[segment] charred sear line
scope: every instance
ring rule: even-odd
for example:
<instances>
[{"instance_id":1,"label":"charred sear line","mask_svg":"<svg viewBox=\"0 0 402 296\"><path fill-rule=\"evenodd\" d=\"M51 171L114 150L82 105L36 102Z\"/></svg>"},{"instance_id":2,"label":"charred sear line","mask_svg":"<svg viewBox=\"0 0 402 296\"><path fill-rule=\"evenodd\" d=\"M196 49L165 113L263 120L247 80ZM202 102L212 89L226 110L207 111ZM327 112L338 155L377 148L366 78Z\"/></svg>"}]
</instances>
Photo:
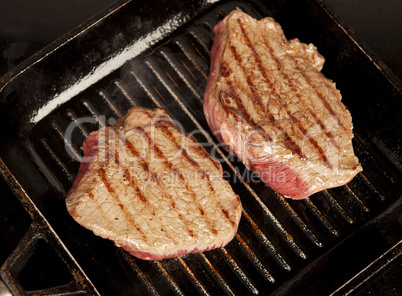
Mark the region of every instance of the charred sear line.
<instances>
[{"instance_id":1,"label":"charred sear line","mask_svg":"<svg viewBox=\"0 0 402 296\"><path fill-rule=\"evenodd\" d=\"M193 142L192 145L193 149L196 149L199 155L201 155L204 159L208 159L214 166L219 171L221 167L219 163L213 159L211 155L206 152L194 137L193 135L186 135L183 131L178 128L170 121L158 121L155 123L155 127L159 128L168 137L171 142L175 144L176 148L182 153L186 152L185 149L178 144L177 143L173 134L169 129L173 129L173 130L181 135L186 138L190 138Z\"/></svg>"},{"instance_id":2,"label":"charred sear line","mask_svg":"<svg viewBox=\"0 0 402 296\"><path fill-rule=\"evenodd\" d=\"M177 169L173 165L156 145L147 132L141 127L135 128L145 137L149 145L160 159L163 159L162 163L173 173L176 174L183 183L188 191L189 191L192 197L193 201L198 203L196 197L195 193L192 189L188 187L188 184L184 181L186 180L182 173ZM204 211L199 204L198 204L198 208L202 216L208 221L211 228L211 232L217 233L211 222L208 218L204 216ZM172 126L169 124L164 124L163 125L161 121L159 124L162 131L164 129L163 126L167 129L167 126ZM169 138L172 143L174 138L171 133ZM181 147L177 147L183 152L184 151ZM157 181L158 185L161 186L158 179ZM172 200L172 195L168 197Z\"/></svg>"},{"instance_id":3,"label":"charred sear line","mask_svg":"<svg viewBox=\"0 0 402 296\"><path fill-rule=\"evenodd\" d=\"M138 224L136 224L131 215L124 207L122 202L114 188L112 186L108 178L107 179L107 174L104 166L102 166L98 171L98 175L105 186L110 195L113 197L116 202L120 207L121 210L125 216L130 225L134 227L142 236L146 242L147 238Z\"/></svg>"},{"instance_id":4,"label":"charred sear line","mask_svg":"<svg viewBox=\"0 0 402 296\"><path fill-rule=\"evenodd\" d=\"M337 121L340 126L346 131L347 129L339 119L338 115L336 113L332 108L329 103L326 99L324 95L321 93L317 87L306 73L307 72L303 71L300 67L298 67L296 63L296 69L299 71L306 81L310 86L322 102L325 107L330 113Z\"/></svg>"},{"instance_id":5,"label":"charred sear line","mask_svg":"<svg viewBox=\"0 0 402 296\"><path fill-rule=\"evenodd\" d=\"M162 185L159 180L156 173L149 171L149 167L147 163L136 149L132 143L127 139L119 139L125 143L125 147L129 150L131 154L137 158L140 164L144 171L150 173L151 179L157 183L162 192L164 191L161 187ZM147 199L142 193L134 178L131 174L127 168L124 168L124 172L130 183L130 186L134 188L135 192L138 194L139 198L142 202L147 203L152 206L150 202ZM171 202L172 209L176 209L175 203L171 195L167 195ZM183 222L183 225L187 225L187 220L186 222L182 215L178 215L180 220ZM170 239L176 244L175 240L166 234L166 236ZM153 210L152 214L155 216L155 212ZM187 229L190 234L191 230ZM120 162L119 166L123 166ZM194 233L190 236L194 237ZM138 128L141 129L143 132L143 128Z\"/></svg>"},{"instance_id":6,"label":"charred sear line","mask_svg":"<svg viewBox=\"0 0 402 296\"><path fill-rule=\"evenodd\" d=\"M242 102L236 91L234 86L231 80L227 79L227 81L230 91L223 93L219 94L221 104L227 114L231 113L235 115L239 116L244 119L253 127L255 131L259 132L264 138L269 141L272 140L270 136L262 128L258 126L253 118L249 115ZM236 104L236 109L229 107L224 100L223 96L227 96L231 98ZM229 67L227 66L227 62L222 62L221 68L225 72L229 72Z\"/></svg>"},{"instance_id":7,"label":"charred sear line","mask_svg":"<svg viewBox=\"0 0 402 296\"><path fill-rule=\"evenodd\" d=\"M256 110L258 114L263 116L266 115L271 122L275 119L269 111L265 112L264 107L254 85L254 84L251 79L251 77L246 74L246 71L242 64L242 59L238 53L236 47L232 45L229 45L230 50L238 64L241 68L244 75L247 81L248 86L251 93L251 97L250 98L253 104L254 109Z\"/></svg>"},{"instance_id":8,"label":"charred sear line","mask_svg":"<svg viewBox=\"0 0 402 296\"><path fill-rule=\"evenodd\" d=\"M283 106L285 110L292 120L302 132L305 137L307 137L308 141L313 145L320 155L322 159L326 164L328 168L332 169L333 168L323 150L319 145L315 139L308 135L308 131L307 130L299 120L293 116L285 104ZM271 55L271 57L275 62L278 68L283 68L283 65L274 55L272 47L270 47L267 40L263 36L265 45L268 49ZM294 87L294 85L288 75L282 71L280 73L283 78L288 82L290 87ZM299 93L296 93L296 97L297 96L299 100L303 101L305 105L307 105L302 97ZM312 113L313 115L313 113L310 109L310 113Z\"/></svg>"},{"instance_id":9,"label":"charred sear line","mask_svg":"<svg viewBox=\"0 0 402 296\"><path fill-rule=\"evenodd\" d=\"M202 170L198 163L193 159L183 147L181 147L179 143L177 143L176 139L172 132L171 132L169 128L173 128L174 130L179 132L182 136L186 137L186 135L180 131L175 127L167 126L162 124L158 124L157 126L170 141L170 142L174 144L176 148L177 148L185 159L195 168L199 171L203 171L204 173L203 175L207 173L204 170ZM203 156L205 158L209 159L211 163L215 166L216 169L219 169L219 164L212 160L211 156L200 146L195 142L193 143L197 145L197 152Z\"/></svg>"},{"instance_id":10,"label":"charred sear line","mask_svg":"<svg viewBox=\"0 0 402 296\"><path fill-rule=\"evenodd\" d=\"M149 174L149 168L147 163L140 155L140 154L135 147L128 139L124 139L122 136L119 140L123 142L125 146L130 152L133 156L139 160L139 163L144 172L148 172ZM152 173L151 175L153 176Z\"/></svg>"},{"instance_id":11,"label":"charred sear line","mask_svg":"<svg viewBox=\"0 0 402 296\"><path fill-rule=\"evenodd\" d=\"M315 148L319 153L322 159L331 170L332 166L329 161L322 148L320 147L315 139L309 136L307 130L299 120L293 116L285 104L282 105L284 109L290 117L290 118L302 132L304 136L307 136L308 140ZM255 49L246 31L245 30L240 18L239 17L238 22L247 45L251 50L256 61L258 65L262 65L262 60L258 53ZM299 146L292 140L289 135L285 131L285 139L290 140L290 147L302 158L306 158ZM263 36L265 45L269 51L273 60L276 64L278 68L283 68L282 64L275 56L272 48L269 44L264 35ZM259 70L266 81L268 85L272 85L272 83L267 72L269 72L263 66L259 66ZM295 87L291 81L287 75L282 71L280 73L282 77L286 80L290 87ZM303 99L300 94L296 94L299 99ZM253 84L251 89L255 89ZM272 88L272 91L275 91L275 88Z\"/></svg>"},{"instance_id":12,"label":"charred sear line","mask_svg":"<svg viewBox=\"0 0 402 296\"><path fill-rule=\"evenodd\" d=\"M312 144L319 153L322 159L327 165L331 170L333 168L322 148L320 147L315 139L308 135L308 131L298 119L292 115L287 106L288 105L283 105L284 110L286 111L290 118L295 124L302 132L305 138L307 137L308 141ZM266 46L269 50L272 58L275 62L278 68L283 68L283 66L281 62L274 56L273 50L266 41L265 44ZM293 87L294 86L291 80L286 73L282 72L280 72L282 77L288 82L291 87ZM306 105L303 98L302 97L298 92L296 96ZM313 115L313 113L310 109L310 113L312 113Z\"/></svg>"},{"instance_id":13,"label":"charred sear line","mask_svg":"<svg viewBox=\"0 0 402 296\"><path fill-rule=\"evenodd\" d=\"M222 208L221 210L224 215L229 221L231 223L232 227L235 227L236 225L236 223L230 219L230 215L229 215L228 211Z\"/></svg>"},{"instance_id":14,"label":"charred sear line","mask_svg":"<svg viewBox=\"0 0 402 296\"><path fill-rule=\"evenodd\" d=\"M326 133L325 134L330 140L332 144L335 148L339 148L338 144L335 139L335 136L331 133L333 132L328 131L324 124L323 123L311 109L309 109L309 112L310 114L319 125L321 129L322 130Z\"/></svg>"},{"instance_id":15,"label":"charred sear line","mask_svg":"<svg viewBox=\"0 0 402 296\"><path fill-rule=\"evenodd\" d=\"M108 223L106 227L104 228L113 227L114 225L114 221L109 218L107 214L107 213L110 209L109 210L105 212L102 208L101 205L104 203L99 204L98 201L93 192L92 189L88 188L85 192L85 193L92 201L96 206L93 211L89 214L87 216L92 218L93 212L98 211L100 211L102 218L108 221ZM144 234L138 229L136 230L142 235ZM96 183L96 177L95 177L92 183ZM117 220L118 218L116 217L115 219ZM111 208L113 207L112 205Z\"/></svg>"},{"instance_id":16,"label":"charred sear line","mask_svg":"<svg viewBox=\"0 0 402 296\"><path fill-rule=\"evenodd\" d=\"M235 47L231 45L231 51L239 65L247 81L250 90L252 94L252 98L253 106L262 117L266 120L270 121L271 123L275 123L275 119L268 109L268 107L264 113L264 108L262 104L262 100L255 91L256 88L251 78L247 75L245 70L241 63L242 60ZM293 140L289 135L286 130L281 127L277 122L276 125L280 130L288 143L288 149L297 154L300 158L304 159L306 158L301 149ZM238 19L239 24L243 34L246 39L247 45L253 53L254 58L256 59L257 64L262 65L261 59L255 49L243 27L240 19ZM268 76L266 70L263 66L260 66L259 69L267 83L271 86L273 85Z\"/></svg>"},{"instance_id":17,"label":"charred sear line","mask_svg":"<svg viewBox=\"0 0 402 296\"><path fill-rule=\"evenodd\" d=\"M327 164L328 168L333 169L333 168L329 160L325 154L323 150L319 145L315 139L308 135L308 132L299 120L290 114L290 113L287 109L287 111L289 115L296 124L300 130L301 130L304 135L309 141L316 149L319 153L323 161Z\"/></svg>"},{"instance_id":18,"label":"charred sear line","mask_svg":"<svg viewBox=\"0 0 402 296\"><path fill-rule=\"evenodd\" d=\"M257 63L259 70L263 75L266 81L270 87L273 87L274 85L270 79L269 79L268 75L264 75L264 73L266 74L266 70L259 55L255 49L250 39L241 22L240 18L239 17L238 21L240 28L245 39L247 45L252 52L253 56ZM264 107L256 91L256 87L252 81L250 76L246 76L247 81L254 98L253 102L258 101L257 111L261 114L265 113L264 112ZM267 108L266 115L267 116L268 116L269 121L273 122L274 118ZM240 66L241 64L241 59L236 59L238 62ZM243 67L242 66L243 72L245 75L245 71ZM256 104L253 105L256 106Z\"/></svg>"},{"instance_id":19,"label":"charred sear line","mask_svg":"<svg viewBox=\"0 0 402 296\"><path fill-rule=\"evenodd\" d=\"M98 209L102 214L103 217L105 213L102 209L101 206L102 205L97 203L97 200L94 195L92 190L91 189L87 189L85 192L85 193L92 201L96 206L97 207L93 210L96 211ZM92 212L87 216L92 217ZM96 182L96 178L94 178L93 182ZM72 214L71 212L70 214Z\"/></svg>"},{"instance_id":20,"label":"charred sear line","mask_svg":"<svg viewBox=\"0 0 402 296\"><path fill-rule=\"evenodd\" d=\"M325 107L330 113L333 117L337 119L339 124L343 127L344 131L346 129L343 125L338 119L336 112L334 112L332 108L326 99L324 95L322 95L316 86L304 70L299 67L298 67L296 62L292 56L289 56L289 59L293 60L294 65L295 67L300 73L303 77L322 102ZM239 25L246 40L247 44L252 50L257 62L261 72L266 70L261 66L263 65L260 58L258 54L253 47L253 46L246 32L242 23L241 22L240 17L238 20ZM271 55L274 59L274 55L272 53L272 49L269 45L264 34L262 36L264 40L265 46L270 50L271 54ZM291 83L292 87L293 85L290 80L287 81ZM264 78L268 77L264 75ZM269 79L266 81L269 82Z\"/></svg>"},{"instance_id":21,"label":"charred sear line","mask_svg":"<svg viewBox=\"0 0 402 296\"><path fill-rule=\"evenodd\" d=\"M167 137L176 147L178 149L179 149L182 155L191 165L194 168L200 173L207 184L208 187L212 194L218 194L220 193L216 192L213 186L209 175L207 171L206 171L189 155L185 149L182 149L176 141L176 140L172 133L168 128L161 126L160 129ZM234 226L235 222L231 220L229 215L225 215L225 216L230 223ZM221 210L227 212L218 200L218 205ZM217 231L215 229L211 229L214 234L217 234ZM201 214L204 216L204 211L202 210ZM199 148L203 150L203 153L206 153L201 147ZM200 211L201 210L201 206L199 206ZM215 166L215 163L211 160L214 164Z\"/></svg>"}]
</instances>

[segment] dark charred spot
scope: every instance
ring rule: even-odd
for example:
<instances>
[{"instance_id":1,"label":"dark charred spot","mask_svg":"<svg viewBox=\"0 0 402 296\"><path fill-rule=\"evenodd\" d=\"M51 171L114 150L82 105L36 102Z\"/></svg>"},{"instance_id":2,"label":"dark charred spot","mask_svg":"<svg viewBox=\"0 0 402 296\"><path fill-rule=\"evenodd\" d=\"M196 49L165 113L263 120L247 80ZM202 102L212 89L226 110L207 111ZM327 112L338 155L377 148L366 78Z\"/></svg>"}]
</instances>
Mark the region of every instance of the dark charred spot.
<instances>
[{"instance_id":1,"label":"dark charred spot","mask_svg":"<svg viewBox=\"0 0 402 296\"><path fill-rule=\"evenodd\" d=\"M178 173L179 178L184 181L185 180L184 176L180 173L179 175Z\"/></svg>"},{"instance_id":2,"label":"dark charred spot","mask_svg":"<svg viewBox=\"0 0 402 296\"><path fill-rule=\"evenodd\" d=\"M230 219L229 214L227 211L228 210L222 209L222 211L225 216L229 221L234 228L236 226L235 222Z\"/></svg>"},{"instance_id":3,"label":"dark charred spot","mask_svg":"<svg viewBox=\"0 0 402 296\"><path fill-rule=\"evenodd\" d=\"M145 196L141 193L139 193L139 198L142 202L146 203L144 202L147 202L147 200ZM138 190L139 192L139 189Z\"/></svg>"},{"instance_id":4,"label":"dark charred spot","mask_svg":"<svg viewBox=\"0 0 402 296\"><path fill-rule=\"evenodd\" d=\"M240 64L241 60L241 58L238 52L237 53L237 48L235 46L231 45L229 46L231 51L234 56L235 60Z\"/></svg>"},{"instance_id":5,"label":"dark charred spot","mask_svg":"<svg viewBox=\"0 0 402 296\"><path fill-rule=\"evenodd\" d=\"M148 164L143 160L140 162L140 164L144 171L149 172Z\"/></svg>"},{"instance_id":6,"label":"dark charred spot","mask_svg":"<svg viewBox=\"0 0 402 296\"><path fill-rule=\"evenodd\" d=\"M225 78L228 77L231 73L231 71L227 64L227 62L223 62L220 69L220 75Z\"/></svg>"},{"instance_id":7,"label":"dark charred spot","mask_svg":"<svg viewBox=\"0 0 402 296\"><path fill-rule=\"evenodd\" d=\"M226 218L229 219L229 215L227 211L228 210L222 209L222 211Z\"/></svg>"}]
</instances>

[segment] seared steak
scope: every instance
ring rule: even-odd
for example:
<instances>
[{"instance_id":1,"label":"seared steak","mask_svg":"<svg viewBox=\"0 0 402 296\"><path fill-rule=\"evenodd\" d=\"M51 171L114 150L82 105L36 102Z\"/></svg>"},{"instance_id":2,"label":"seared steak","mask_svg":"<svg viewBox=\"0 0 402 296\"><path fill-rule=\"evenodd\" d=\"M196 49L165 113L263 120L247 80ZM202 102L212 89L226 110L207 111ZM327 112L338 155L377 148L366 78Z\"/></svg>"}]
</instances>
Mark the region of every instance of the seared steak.
<instances>
[{"instance_id":1,"label":"seared steak","mask_svg":"<svg viewBox=\"0 0 402 296\"><path fill-rule=\"evenodd\" d=\"M76 178L66 200L67 208L72 217L79 223L101 237L110 239L133 255L139 258L156 260L183 255L192 252L201 252L226 245L235 236L241 215L241 205L239 197L234 193L231 187L222 177L223 172L220 163L210 156L194 138L185 134L176 126L163 109L150 110L138 107L134 107L113 126L103 128L90 134L83 144L84 158Z\"/></svg>"},{"instance_id":2,"label":"seared steak","mask_svg":"<svg viewBox=\"0 0 402 296\"><path fill-rule=\"evenodd\" d=\"M247 168L255 172L268 186L288 197L296 199L304 198L320 190L346 184L362 169L354 153L351 141L353 137L351 115L341 101L341 96L334 83L320 72L325 60L312 44L303 44L297 39L287 41L279 24L269 17L258 21L239 10L235 10L214 28L215 37L211 52L211 70L205 94L204 112L211 129L219 141L225 144L228 151L240 158Z\"/></svg>"}]
</instances>

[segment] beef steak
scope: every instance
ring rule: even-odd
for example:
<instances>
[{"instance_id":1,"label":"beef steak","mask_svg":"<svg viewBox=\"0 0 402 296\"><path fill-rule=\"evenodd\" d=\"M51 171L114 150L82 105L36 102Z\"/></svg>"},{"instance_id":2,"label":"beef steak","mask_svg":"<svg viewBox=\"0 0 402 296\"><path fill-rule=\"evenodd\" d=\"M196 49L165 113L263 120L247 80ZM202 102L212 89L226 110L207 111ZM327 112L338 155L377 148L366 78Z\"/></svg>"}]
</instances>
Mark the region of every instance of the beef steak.
<instances>
[{"instance_id":1,"label":"beef steak","mask_svg":"<svg viewBox=\"0 0 402 296\"><path fill-rule=\"evenodd\" d=\"M234 237L241 217L241 202L230 186L222 177L222 168L220 163L210 156L194 138L182 132L161 108L150 110L138 107L134 107L113 126L103 128L90 134L83 144L84 158L66 200L67 208L70 214L78 223L104 238L108 238L138 258L156 260L183 255L192 252L200 252L224 246Z\"/></svg>"},{"instance_id":2,"label":"beef steak","mask_svg":"<svg viewBox=\"0 0 402 296\"><path fill-rule=\"evenodd\" d=\"M301 43L298 39L287 41L279 24L270 17L257 21L238 9L233 12L214 27L215 37L211 52L211 69L204 98L204 112L211 130L220 142L224 143L227 150L241 159L247 168L255 172L268 186L290 198L301 199L321 190L346 184L362 169L352 147L353 129L350 113L341 101L341 96L334 83L320 72L325 59L318 53L314 45Z\"/></svg>"}]
</instances>

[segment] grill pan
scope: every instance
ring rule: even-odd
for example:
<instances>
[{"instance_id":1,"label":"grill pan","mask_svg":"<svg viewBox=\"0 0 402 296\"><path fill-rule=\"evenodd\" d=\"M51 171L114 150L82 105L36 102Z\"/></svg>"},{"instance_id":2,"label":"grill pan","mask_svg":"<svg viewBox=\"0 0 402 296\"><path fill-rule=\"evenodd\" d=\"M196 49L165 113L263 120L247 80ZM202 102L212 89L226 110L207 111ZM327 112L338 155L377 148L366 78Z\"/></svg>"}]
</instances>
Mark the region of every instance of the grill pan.
<instances>
[{"instance_id":1,"label":"grill pan","mask_svg":"<svg viewBox=\"0 0 402 296\"><path fill-rule=\"evenodd\" d=\"M21 240L2 262L1 277L12 293L18 295L137 295L246 295L251 294L336 295L364 293L367 279L380 272L400 265L401 243L401 149L400 98L400 82L389 77L343 27L317 1L158 1L128 1L118 2L103 13L58 40L0 79L1 129L0 168L6 183L28 213L30 226ZM286 199L263 184L236 159L221 149L209 130L202 112L202 98L209 72L209 51L212 46L214 25L237 6L255 18L271 16L281 24L288 39L298 37L302 42L315 44L326 59L323 71L326 76L335 81L343 96L343 102L352 113L355 137L353 145L364 170L350 184L315 194L306 200L296 201ZM242 201L244 209L238 233L228 246L217 250L159 261L144 261L136 258L77 224L67 213L64 199L78 170L82 143L89 133L103 126L112 124L131 107L136 105L150 108L162 106L186 133L192 133L214 157L221 161L228 180ZM61 261L62 280L46 288L34 284L25 271L37 252L47 253L47 248L53 251L55 260Z\"/></svg>"}]
</instances>

